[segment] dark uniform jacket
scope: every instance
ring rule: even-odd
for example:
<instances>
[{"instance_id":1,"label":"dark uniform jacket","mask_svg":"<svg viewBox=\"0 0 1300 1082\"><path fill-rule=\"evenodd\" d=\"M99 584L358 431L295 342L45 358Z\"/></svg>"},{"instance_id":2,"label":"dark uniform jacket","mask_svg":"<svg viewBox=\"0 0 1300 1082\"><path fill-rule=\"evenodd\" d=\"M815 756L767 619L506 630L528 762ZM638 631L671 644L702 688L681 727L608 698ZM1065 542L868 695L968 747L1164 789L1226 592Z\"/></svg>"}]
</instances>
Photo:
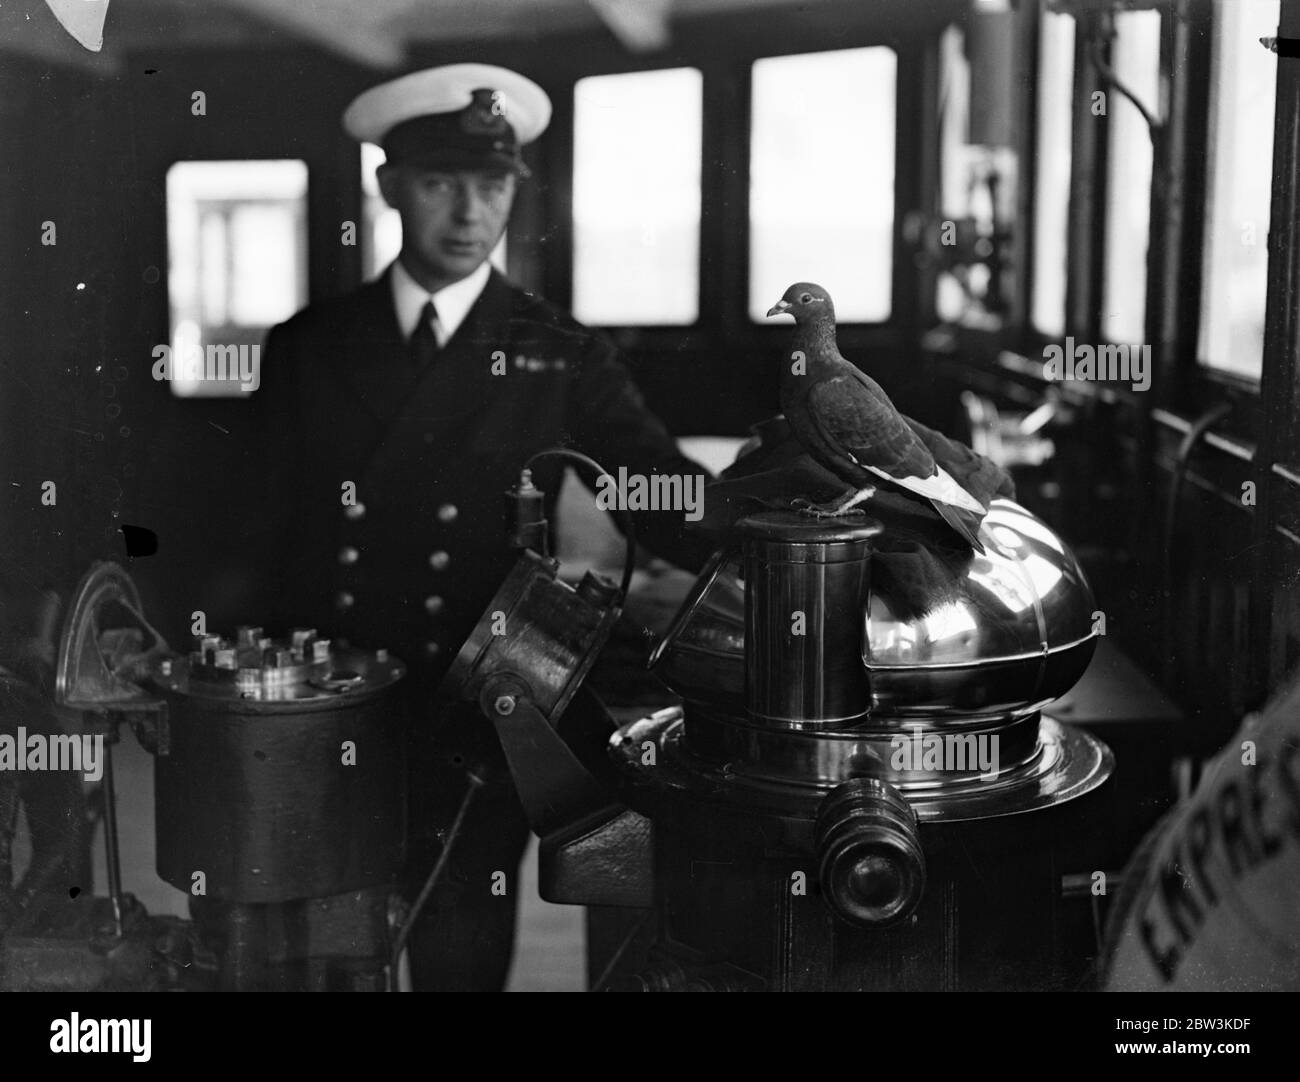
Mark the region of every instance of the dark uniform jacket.
<instances>
[{"instance_id":1,"label":"dark uniform jacket","mask_svg":"<svg viewBox=\"0 0 1300 1082\"><path fill-rule=\"evenodd\" d=\"M703 468L680 455L664 426L646 408L612 347L554 306L492 272L478 300L446 345L418 372L399 329L387 275L342 298L310 306L270 332L254 399L259 435L248 449L250 463L264 465L255 485L259 520L246 561L272 614L272 630L304 625L361 648L385 647L408 664L405 692L410 727L406 880L413 896L449 840L440 830L454 819L469 788L468 771L489 782L474 797L441 878L410 940L416 989L500 990L509 966L517 889L500 896L488 887L502 870L514 874L529 832L492 725L470 708L435 712L431 693L519 556L506 543L503 498L531 454L561 442L589 454L611 472L700 474ZM638 539L660 555L692 569L703 563L709 545L683 533L681 513L638 514ZM553 461L534 470L534 482L554 497L564 468Z\"/></svg>"},{"instance_id":2,"label":"dark uniform jacket","mask_svg":"<svg viewBox=\"0 0 1300 1082\"><path fill-rule=\"evenodd\" d=\"M386 647L406 662L420 685L440 677L518 556L505 543L503 496L531 453L562 442L595 457L609 472L703 474L702 467L681 455L661 422L648 412L612 346L537 295L521 290L493 269L482 294L450 340L423 372L416 372L399 329L387 274L340 299L312 305L269 333L255 403L272 452L261 495L265 511L255 559L268 577L274 612L282 625L308 626L366 648ZM693 569L707 556L706 543L682 532L682 515L669 512L638 515L638 538L658 554ZM534 481L554 497L564 467L553 463L534 470Z\"/></svg>"}]
</instances>

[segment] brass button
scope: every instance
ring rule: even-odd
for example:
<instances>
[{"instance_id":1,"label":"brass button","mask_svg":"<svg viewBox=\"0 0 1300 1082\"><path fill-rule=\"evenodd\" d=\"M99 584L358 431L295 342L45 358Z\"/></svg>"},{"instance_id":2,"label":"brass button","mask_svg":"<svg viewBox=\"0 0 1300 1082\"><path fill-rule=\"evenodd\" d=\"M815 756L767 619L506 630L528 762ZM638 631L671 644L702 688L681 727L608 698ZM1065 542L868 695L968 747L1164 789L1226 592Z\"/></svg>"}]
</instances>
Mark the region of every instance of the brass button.
<instances>
[{"instance_id":1,"label":"brass button","mask_svg":"<svg viewBox=\"0 0 1300 1082\"><path fill-rule=\"evenodd\" d=\"M340 549L338 557L340 563L346 566L354 565L358 560L360 553L356 547L348 545Z\"/></svg>"},{"instance_id":2,"label":"brass button","mask_svg":"<svg viewBox=\"0 0 1300 1082\"><path fill-rule=\"evenodd\" d=\"M424 647L426 654L430 657L434 657L441 653L441 644L431 640L426 642Z\"/></svg>"},{"instance_id":3,"label":"brass button","mask_svg":"<svg viewBox=\"0 0 1300 1082\"><path fill-rule=\"evenodd\" d=\"M346 506L344 510L345 517L351 520L355 521L363 519L366 513L365 505L359 502L358 503Z\"/></svg>"},{"instance_id":4,"label":"brass button","mask_svg":"<svg viewBox=\"0 0 1300 1082\"><path fill-rule=\"evenodd\" d=\"M424 602L424 606L430 615L435 615L443 610L444 606L443 598L435 595L427 597Z\"/></svg>"},{"instance_id":5,"label":"brass button","mask_svg":"<svg viewBox=\"0 0 1300 1082\"><path fill-rule=\"evenodd\" d=\"M451 504L442 504L437 511L437 517L440 522L446 524L454 522L458 516L458 508Z\"/></svg>"},{"instance_id":6,"label":"brass button","mask_svg":"<svg viewBox=\"0 0 1300 1082\"><path fill-rule=\"evenodd\" d=\"M336 596L336 607L340 610L345 611L352 608L355 603L354 595L346 591L341 591Z\"/></svg>"},{"instance_id":7,"label":"brass button","mask_svg":"<svg viewBox=\"0 0 1300 1082\"><path fill-rule=\"evenodd\" d=\"M440 550L432 553L429 557L429 563L432 569L436 571L443 571L447 569L450 563L450 555L445 551Z\"/></svg>"}]
</instances>

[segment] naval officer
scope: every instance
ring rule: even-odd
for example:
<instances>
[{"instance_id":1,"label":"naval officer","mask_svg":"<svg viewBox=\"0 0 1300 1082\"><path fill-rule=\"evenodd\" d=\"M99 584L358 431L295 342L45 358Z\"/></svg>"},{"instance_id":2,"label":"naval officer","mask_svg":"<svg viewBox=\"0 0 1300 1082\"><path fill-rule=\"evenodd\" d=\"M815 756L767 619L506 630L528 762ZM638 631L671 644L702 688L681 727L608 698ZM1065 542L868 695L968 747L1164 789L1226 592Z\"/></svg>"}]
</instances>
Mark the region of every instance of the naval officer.
<instances>
[{"instance_id":1,"label":"naval officer","mask_svg":"<svg viewBox=\"0 0 1300 1082\"><path fill-rule=\"evenodd\" d=\"M256 404L273 456L264 556L282 622L312 626L361 648L386 647L409 664L407 685L412 711L410 889L417 887L433 864L473 770L493 781L476 795L444 874L410 943L416 989L500 989L505 981L512 947L518 867L528 830L492 727L484 718L432 720L429 696L518 556L505 545L501 500L530 454L559 442L584 451L614 473L707 475L706 469L681 455L665 426L647 410L613 347L551 303L511 282L487 262L505 229L517 187L528 176L519 149L543 133L551 113L550 101L540 86L512 71L482 64L455 64L411 74L363 92L344 113L344 128L354 139L381 144L387 156L377 175L382 196L402 216L401 254L380 278L339 299L312 305L269 332ZM693 569L707 556L705 544L684 533L681 513L641 513L637 535L657 554ZM533 472L539 486L554 495L562 467L547 462ZM493 872L507 872L507 896L491 893Z\"/></svg>"}]
</instances>

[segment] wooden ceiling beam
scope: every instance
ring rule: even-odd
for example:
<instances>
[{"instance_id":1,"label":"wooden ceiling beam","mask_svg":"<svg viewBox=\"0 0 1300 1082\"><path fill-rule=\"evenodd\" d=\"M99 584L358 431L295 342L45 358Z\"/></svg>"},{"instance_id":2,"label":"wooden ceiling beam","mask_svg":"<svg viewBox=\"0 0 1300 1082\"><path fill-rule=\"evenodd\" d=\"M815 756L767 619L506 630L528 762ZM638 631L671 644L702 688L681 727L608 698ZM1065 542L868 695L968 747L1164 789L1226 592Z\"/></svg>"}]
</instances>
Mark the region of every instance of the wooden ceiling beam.
<instances>
[{"instance_id":1,"label":"wooden ceiling beam","mask_svg":"<svg viewBox=\"0 0 1300 1082\"><path fill-rule=\"evenodd\" d=\"M589 4L613 34L630 52L643 54L665 49L670 43L670 19L672 0L588 0Z\"/></svg>"},{"instance_id":2,"label":"wooden ceiling beam","mask_svg":"<svg viewBox=\"0 0 1300 1082\"><path fill-rule=\"evenodd\" d=\"M98 75L111 75L120 69L120 59L112 54L86 49L64 28L44 0L7 0L0 4L0 53L18 54L52 64L76 69Z\"/></svg>"},{"instance_id":3,"label":"wooden ceiling beam","mask_svg":"<svg viewBox=\"0 0 1300 1082\"><path fill-rule=\"evenodd\" d=\"M213 0L217 4L246 14L302 40L313 43L349 60L377 69L396 69L406 62L406 48L401 40L378 28L374 20L358 13L366 9L364 4L346 6L328 3L304 3L300 0Z\"/></svg>"}]
</instances>

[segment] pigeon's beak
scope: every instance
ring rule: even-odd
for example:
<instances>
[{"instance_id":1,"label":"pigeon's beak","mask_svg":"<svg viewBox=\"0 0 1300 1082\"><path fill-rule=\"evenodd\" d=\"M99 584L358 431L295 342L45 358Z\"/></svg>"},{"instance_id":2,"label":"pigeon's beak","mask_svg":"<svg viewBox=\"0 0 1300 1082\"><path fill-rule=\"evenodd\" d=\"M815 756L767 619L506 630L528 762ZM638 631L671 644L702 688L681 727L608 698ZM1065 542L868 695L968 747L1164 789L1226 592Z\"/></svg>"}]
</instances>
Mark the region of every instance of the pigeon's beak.
<instances>
[{"instance_id":1,"label":"pigeon's beak","mask_svg":"<svg viewBox=\"0 0 1300 1082\"><path fill-rule=\"evenodd\" d=\"M790 303L783 300L780 300L765 313L769 317L777 316L786 313L791 307Z\"/></svg>"}]
</instances>

